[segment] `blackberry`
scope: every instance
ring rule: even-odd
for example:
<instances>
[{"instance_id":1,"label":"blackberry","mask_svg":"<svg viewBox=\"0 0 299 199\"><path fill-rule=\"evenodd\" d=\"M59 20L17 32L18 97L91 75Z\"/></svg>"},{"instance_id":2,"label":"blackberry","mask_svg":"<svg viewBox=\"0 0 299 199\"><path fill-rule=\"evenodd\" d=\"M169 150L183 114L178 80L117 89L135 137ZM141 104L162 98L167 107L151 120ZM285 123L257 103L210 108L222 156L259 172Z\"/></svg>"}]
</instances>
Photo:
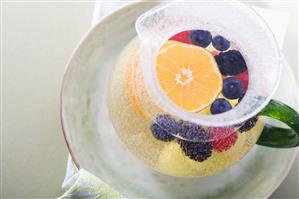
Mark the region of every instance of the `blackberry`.
<instances>
[{"instance_id":1,"label":"blackberry","mask_svg":"<svg viewBox=\"0 0 299 199\"><path fill-rule=\"evenodd\" d=\"M243 123L242 124L240 128L239 127L239 132L243 133L244 132L248 131L254 127L258 119L258 118L259 117L255 116L249 119Z\"/></svg>"},{"instance_id":2,"label":"blackberry","mask_svg":"<svg viewBox=\"0 0 299 199\"><path fill-rule=\"evenodd\" d=\"M202 139L202 134L203 136L205 132L203 128L202 128L198 125L194 123L186 121L181 121L183 120L179 121L180 129L178 135L190 141L201 141Z\"/></svg>"},{"instance_id":3,"label":"blackberry","mask_svg":"<svg viewBox=\"0 0 299 199\"><path fill-rule=\"evenodd\" d=\"M162 128L156 123L153 123L150 128L152 133L155 138L161 141L163 141L167 142L171 141L175 139L175 136L174 136L166 131Z\"/></svg>"},{"instance_id":4,"label":"blackberry","mask_svg":"<svg viewBox=\"0 0 299 199\"><path fill-rule=\"evenodd\" d=\"M182 150L185 155L191 159L200 162L202 162L209 158L212 154L212 142L208 141L210 138L208 134L200 132L198 132L199 136L201 137L201 141L199 142L194 142L183 140L179 140L179 143Z\"/></svg>"},{"instance_id":5,"label":"blackberry","mask_svg":"<svg viewBox=\"0 0 299 199\"><path fill-rule=\"evenodd\" d=\"M241 73L248 69L245 61L243 57L239 51L235 50L230 50L225 52L220 52L219 54L215 56L215 61L216 59L217 64L222 75L236 75Z\"/></svg>"},{"instance_id":6,"label":"blackberry","mask_svg":"<svg viewBox=\"0 0 299 199\"><path fill-rule=\"evenodd\" d=\"M156 120L156 123L160 125L160 127L164 129L164 130L173 134L177 134L179 129L179 125L177 121L169 115L167 114L163 114L165 115L159 115L157 116L155 122Z\"/></svg>"},{"instance_id":7,"label":"blackberry","mask_svg":"<svg viewBox=\"0 0 299 199\"><path fill-rule=\"evenodd\" d=\"M177 134L179 131L179 125L176 121L175 119L168 115L158 115L156 118L155 122L152 123L150 128L153 135L156 139L163 141L171 141L176 138L175 137L174 134Z\"/></svg>"}]
</instances>

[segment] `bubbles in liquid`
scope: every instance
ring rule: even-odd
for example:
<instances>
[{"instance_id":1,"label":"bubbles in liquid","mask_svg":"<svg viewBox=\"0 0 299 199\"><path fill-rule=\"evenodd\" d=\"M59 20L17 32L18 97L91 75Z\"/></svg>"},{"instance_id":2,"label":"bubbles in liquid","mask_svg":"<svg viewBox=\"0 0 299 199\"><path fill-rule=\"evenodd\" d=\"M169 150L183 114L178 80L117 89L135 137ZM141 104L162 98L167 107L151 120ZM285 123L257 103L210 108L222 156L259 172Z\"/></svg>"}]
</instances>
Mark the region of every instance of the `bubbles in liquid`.
<instances>
[{"instance_id":1,"label":"bubbles in liquid","mask_svg":"<svg viewBox=\"0 0 299 199\"><path fill-rule=\"evenodd\" d=\"M165 111L159 108L145 86L138 58L139 52L138 41L136 38L125 48L118 61L111 79L111 83L109 91L109 106L110 114L113 125L121 139L128 147L132 152L156 170L166 174L177 176L202 176L214 174L230 166L243 157L254 144L260 134L263 127L263 123L259 118L252 120L251 125L243 123L235 126L221 127L214 127L202 126L169 114ZM208 71L209 75L207 86L210 90L217 89L215 96L211 95L203 100L208 104L201 110L197 110L192 113L199 114L211 114L211 106L220 99L224 99L230 104L233 109L241 99L246 91L247 86L243 86L242 95L240 95L240 88L230 87L230 84L235 85L235 79L238 79L237 83L248 84L248 73L246 70L236 74L231 74L231 70L227 70L230 74L223 75L215 59L221 53L228 52L232 50L237 51L235 45L228 40L217 39L214 43L218 48L213 47L213 39L216 34L211 33L212 39L207 47L193 45L190 36L190 31L186 31L176 35L166 42L165 46L161 48L160 53L170 53L170 57L179 57L175 61L174 65L184 67L174 67L170 72L163 64L160 73L160 78L166 80L175 81L182 86L186 86L194 80L201 81L197 76L201 76L205 77L205 72ZM184 56L176 54L176 51L167 51L168 48L180 49L183 54L187 57L192 58L188 51L184 51L185 45L190 45L196 56L202 60L206 59L209 62L204 67L197 69L192 68L200 65L200 61L196 60L194 65L190 64L190 59L183 59ZM207 45L205 39L206 35L200 36L195 37L201 45ZM223 93L224 79L234 77L234 81L229 80L227 84L228 91ZM221 82L215 85L209 83L213 76ZM162 57L164 63L174 62L167 58ZM192 112L195 106L186 105L187 108L190 107ZM234 58L240 55L232 53ZM184 99L193 99L191 95ZM176 69L182 73L174 73ZM245 131L239 131L240 126ZM219 111L219 104L215 109ZM195 88L200 88L197 83ZM226 50L220 51L216 49L224 49ZM233 58L231 62L237 62ZM179 61L182 65L175 63ZM196 97L200 100L201 96ZM178 100L177 103L183 103ZM229 48L227 45L229 41Z\"/></svg>"}]
</instances>

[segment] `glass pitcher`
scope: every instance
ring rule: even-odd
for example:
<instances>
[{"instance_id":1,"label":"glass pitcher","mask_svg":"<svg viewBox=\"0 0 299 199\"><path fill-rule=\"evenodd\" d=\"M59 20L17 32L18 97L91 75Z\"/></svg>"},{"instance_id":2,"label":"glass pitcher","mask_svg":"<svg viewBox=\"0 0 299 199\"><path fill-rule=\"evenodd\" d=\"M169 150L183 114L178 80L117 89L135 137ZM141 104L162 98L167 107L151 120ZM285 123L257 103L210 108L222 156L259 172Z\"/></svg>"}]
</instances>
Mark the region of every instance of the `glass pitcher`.
<instances>
[{"instance_id":1,"label":"glass pitcher","mask_svg":"<svg viewBox=\"0 0 299 199\"><path fill-rule=\"evenodd\" d=\"M190 177L210 175L221 171L235 163L239 160L256 144L270 147L283 148L297 147L299 142L299 116L297 112L288 106L271 98L278 84L281 70L280 52L272 33L263 20L251 9L236 1L224 2L176 2L166 3L147 12L138 18L135 26L139 37L132 40L122 52L112 74L109 95L109 105L111 120L120 137L132 152L154 169L163 173L176 176ZM234 63L234 57L241 57L248 73L248 84L245 92L236 94L234 89L229 87L234 84L236 74L231 74L229 70L225 70L225 59L222 66L219 60L226 56ZM165 89L175 87L180 82L182 89L197 80L197 76L206 77L205 82L200 86L211 85L213 91L205 92L206 87L190 92L177 90L170 95ZM190 55L195 53L198 60L198 66L205 66L204 70L190 70ZM289 128L276 127L265 121L263 115L284 122ZM232 99L225 103L234 103L234 107L224 111L218 111L226 105L220 104L227 98ZM172 37L187 32L187 41L183 44ZM177 81L173 87L163 85L172 76L166 74L173 74L173 79ZM175 62L166 60L171 51ZM220 49L228 42L234 48ZM170 62L174 63L166 71L162 68ZM211 45L218 49L217 54L209 50ZM210 114L205 114L207 108L201 107L208 107ZM226 94L225 88L232 92ZM232 98L228 95L239 95ZM201 60L207 60L202 64ZM177 67L172 69L173 65Z\"/></svg>"}]
</instances>

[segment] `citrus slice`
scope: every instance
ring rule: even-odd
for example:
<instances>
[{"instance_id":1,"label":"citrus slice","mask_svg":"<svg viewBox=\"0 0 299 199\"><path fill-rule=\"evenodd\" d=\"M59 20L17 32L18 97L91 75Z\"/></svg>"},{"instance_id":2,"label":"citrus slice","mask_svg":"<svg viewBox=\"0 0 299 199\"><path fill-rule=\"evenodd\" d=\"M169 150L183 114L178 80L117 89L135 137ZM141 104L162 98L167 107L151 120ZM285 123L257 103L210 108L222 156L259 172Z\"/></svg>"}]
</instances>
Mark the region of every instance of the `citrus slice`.
<instances>
[{"instance_id":1,"label":"citrus slice","mask_svg":"<svg viewBox=\"0 0 299 199\"><path fill-rule=\"evenodd\" d=\"M174 41L167 41L161 48L157 57L156 68L156 73L158 81L162 89L172 102L188 111L196 112L201 110L211 104L220 92L222 88L222 77L213 56L203 48L197 46Z\"/></svg>"},{"instance_id":2,"label":"citrus slice","mask_svg":"<svg viewBox=\"0 0 299 199\"><path fill-rule=\"evenodd\" d=\"M136 86L135 84L137 80L133 78L137 78L137 74L138 73L140 69L138 60L139 50L134 50L134 51L131 56L131 59L127 67L125 82L125 87L129 97L132 105L135 112L144 119L147 119L147 117L137 96L136 91ZM138 78L142 78L143 77L138 77ZM144 80L139 80L142 81Z\"/></svg>"}]
</instances>

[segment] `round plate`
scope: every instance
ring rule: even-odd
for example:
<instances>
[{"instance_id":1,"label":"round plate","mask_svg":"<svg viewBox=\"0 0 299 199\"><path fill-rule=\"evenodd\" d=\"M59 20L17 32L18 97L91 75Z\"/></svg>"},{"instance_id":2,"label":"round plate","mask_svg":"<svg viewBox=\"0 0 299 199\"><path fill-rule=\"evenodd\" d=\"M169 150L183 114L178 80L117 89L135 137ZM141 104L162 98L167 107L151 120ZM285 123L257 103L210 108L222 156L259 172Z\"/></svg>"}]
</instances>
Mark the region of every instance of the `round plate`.
<instances>
[{"instance_id":1,"label":"round plate","mask_svg":"<svg viewBox=\"0 0 299 199\"><path fill-rule=\"evenodd\" d=\"M139 15L154 6L155 2L129 4L101 20L96 26L92 28L80 43L73 54L68 64L63 83L61 97L61 117L64 134L69 149L73 159L79 167L87 170L100 178L128 198L169 198L173 199L192 198L266 198L275 190L285 177L291 166L297 151L293 149L278 149L256 146L237 164L218 174L213 176L198 178L181 178L164 175L154 171L130 153L117 136L109 119L107 103L107 90L109 82L109 77L117 57L121 50L136 34L134 26L136 20ZM296 86L294 78L287 64L284 64L281 81L275 97L294 107L296 103Z\"/></svg>"}]
</instances>

